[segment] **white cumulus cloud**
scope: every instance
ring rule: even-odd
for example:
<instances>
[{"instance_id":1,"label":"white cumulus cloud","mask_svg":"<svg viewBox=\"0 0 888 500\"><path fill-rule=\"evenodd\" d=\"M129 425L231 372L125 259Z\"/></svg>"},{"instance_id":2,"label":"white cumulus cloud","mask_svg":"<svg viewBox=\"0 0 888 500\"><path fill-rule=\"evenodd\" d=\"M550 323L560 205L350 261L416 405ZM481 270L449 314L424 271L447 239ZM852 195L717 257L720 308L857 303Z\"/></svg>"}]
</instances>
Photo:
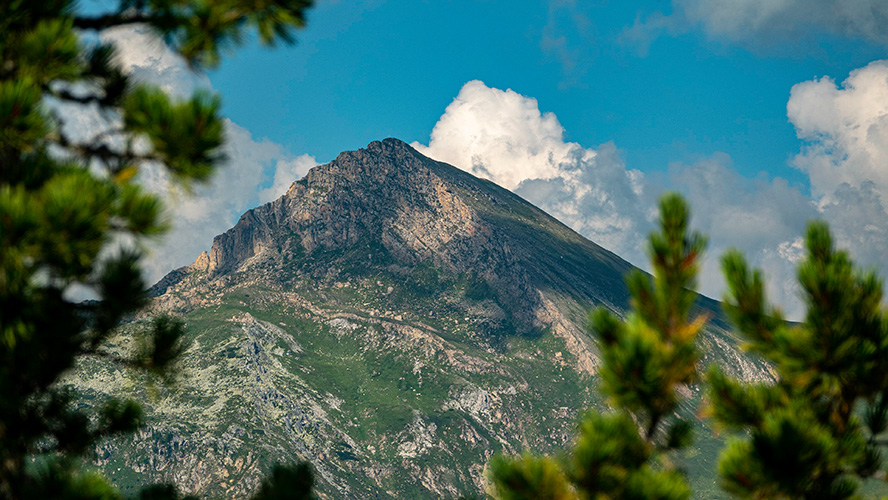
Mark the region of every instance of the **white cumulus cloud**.
<instances>
[{"instance_id":1,"label":"white cumulus cloud","mask_svg":"<svg viewBox=\"0 0 888 500\"><path fill-rule=\"evenodd\" d=\"M414 144L420 152L432 154L439 159L467 169L475 175L489 179L509 189L513 189L525 179L550 179L560 176L561 164L574 156L577 145L564 143L563 129L553 113L542 114L535 99L521 95L511 90L504 91L487 87L483 82L475 80L465 84L456 98L448 107L433 129L429 146ZM588 156L595 157L595 151L589 151Z\"/></svg>"},{"instance_id":2,"label":"white cumulus cloud","mask_svg":"<svg viewBox=\"0 0 888 500\"><path fill-rule=\"evenodd\" d=\"M195 89L211 87L209 80L204 74L192 71L183 58L174 52L159 38L155 35L149 26L136 24L111 28L100 33L101 42L113 44L116 50L116 62L125 68L130 77L138 81L157 85L170 95L177 97L189 97Z\"/></svg>"},{"instance_id":3,"label":"white cumulus cloud","mask_svg":"<svg viewBox=\"0 0 888 500\"><path fill-rule=\"evenodd\" d=\"M605 144L594 150L564 140L563 128L553 113L541 113L536 100L509 90L492 89L479 81L472 81L465 84L433 129L428 146L417 143L412 144L420 152L441 161L452 164L513 191L602 245L637 263L643 262L638 236L647 226L648 209L642 201L643 173L633 170L627 170L613 143Z\"/></svg>"},{"instance_id":4,"label":"white cumulus cloud","mask_svg":"<svg viewBox=\"0 0 888 500\"><path fill-rule=\"evenodd\" d=\"M276 161L272 185L267 188L261 190L258 195L259 203L266 203L274 200L284 195L294 181L300 179L306 175L310 169L318 165L314 157L307 154L304 154L294 158L288 158L287 155L281 155Z\"/></svg>"},{"instance_id":5,"label":"white cumulus cloud","mask_svg":"<svg viewBox=\"0 0 888 500\"><path fill-rule=\"evenodd\" d=\"M872 181L881 195L888 194L888 60L872 62L865 67L853 71L840 87L829 77L799 83L792 88L787 107L788 117L795 126L799 138L807 142L802 153L795 158L794 164L810 176L812 185L819 195L828 195L844 182L856 187L864 181Z\"/></svg>"},{"instance_id":6,"label":"white cumulus cloud","mask_svg":"<svg viewBox=\"0 0 888 500\"><path fill-rule=\"evenodd\" d=\"M888 247L888 214L885 203L888 198L888 61L877 61L853 71L841 85L827 77L799 83L793 87L787 107L787 114L804 144L801 151L793 160L793 165L808 174L819 209L825 219L830 222L840 244L848 248L864 263L879 269L883 276L888 275L888 263L884 260Z\"/></svg>"}]
</instances>

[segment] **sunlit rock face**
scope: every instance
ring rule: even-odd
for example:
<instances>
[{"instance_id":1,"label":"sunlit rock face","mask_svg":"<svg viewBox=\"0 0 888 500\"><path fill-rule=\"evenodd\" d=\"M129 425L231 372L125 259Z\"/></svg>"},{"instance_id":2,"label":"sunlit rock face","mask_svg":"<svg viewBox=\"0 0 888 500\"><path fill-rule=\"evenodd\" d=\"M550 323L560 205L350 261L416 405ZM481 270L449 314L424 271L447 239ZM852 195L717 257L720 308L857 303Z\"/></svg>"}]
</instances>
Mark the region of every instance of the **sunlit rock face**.
<instances>
[{"instance_id":1,"label":"sunlit rock face","mask_svg":"<svg viewBox=\"0 0 888 500\"><path fill-rule=\"evenodd\" d=\"M316 468L319 494L326 498L448 498L478 494L484 489L484 465L493 453L524 451L550 452L570 444L578 416L590 407L606 408L596 390L597 349L584 327L589 308L603 306L623 314L629 298L622 277L632 267L505 189L420 154L402 141L386 138L313 169L278 200L249 211L191 265L170 273L154 287L154 303L123 330L136 328L154 314L172 314L186 321L190 346L182 360L179 385L173 389L149 388L112 366L93 361L81 364L68 380L83 394L83 405L130 392L144 396L150 423L138 434L101 444L96 463L123 488L156 481L172 481L191 494L246 498L274 463L308 459ZM701 342L709 362L719 362L746 379L769 379L768 367L739 355L715 302L702 298L698 306L715 320ZM701 485L713 485L713 441L705 430L690 476ZM127 348L126 335L121 335L113 348Z\"/></svg>"}]
</instances>

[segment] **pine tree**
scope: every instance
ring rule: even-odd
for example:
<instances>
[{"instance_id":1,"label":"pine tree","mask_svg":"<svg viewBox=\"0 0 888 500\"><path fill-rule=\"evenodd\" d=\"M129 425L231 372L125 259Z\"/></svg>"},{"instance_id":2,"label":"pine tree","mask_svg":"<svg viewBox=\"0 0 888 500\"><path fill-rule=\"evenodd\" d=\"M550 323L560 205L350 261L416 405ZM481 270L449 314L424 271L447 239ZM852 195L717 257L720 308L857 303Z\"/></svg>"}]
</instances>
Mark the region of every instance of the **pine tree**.
<instances>
[{"instance_id":1,"label":"pine tree","mask_svg":"<svg viewBox=\"0 0 888 500\"><path fill-rule=\"evenodd\" d=\"M718 467L723 488L741 498L841 499L854 497L861 479L880 474L882 445L877 436L886 430L888 418L888 319L882 305L882 282L873 272L856 269L846 251L836 250L825 223L811 223L806 234L807 257L798 267L798 277L807 309L804 321L796 325L786 323L777 309L766 304L763 273L751 270L739 252L729 252L722 261L729 288L724 308L747 340L747 348L771 362L777 376L776 384L746 384L726 376L716 367L710 368L708 394L710 412L723 427L739 431L723 452Z\"/></svg>"},{"instance_id":2,"label":"pine tree","mask_svg":"<svg viewBox=\"0 0 888 500\"><path fill-rule=\"evenodd\" d=\"M718 472L722 488L738 498L761 499L835 500L857 498L862 479L885 478L881 456L887 443L880 437L888 428L888 317L882 304L882 281L871 271L858 270L846 252L835 249L826 223L810 223L806 236L807 256L797 270L807 309L804 321L795 325L784 320L780 311L766 302L763 272L750 270L741 253L731 250L721 259L729 290L723 308L746 341L746 349L770 362L776 379L773 383L746 383L729 377L717 366L710 367L706 379L705 411L716 426L733 432L719 459ZM650 236L654 283L638 271L628 278L633 310L624 321L603 310L593 312L591 324L602 343L602 389L618 409L609 415L592 411L581 424L578 440L562 461L526 454L519 458L495 457L489 467L494 496L500 499L685 499L692 495L685 480L670 464L668 452L689 445L689 424L669 418L679 402L675 387L699 381L695 366L700 357L692 342L704 324L703 318L687 321L693 300L693 283L704 238L687 232L687 206L674 194L661 200L661 232Z\"/></svg>"},{"instance_id":3,"label":"pine tree","mask_svg":"<svg viewBox=\"0 0 888 500\"><path fill-rule=\"evenodd\" d=\"M627 277L632 309L623 321L603 308L590 314L590 327L599 338L603 364L600 369L601 389L615 407L614 413L591 412L582 420L576 444L564 460L526 455L517 458L500 456L493 458L488 469L493 495L500 500L631 499L686 500L692 493L684 477L672 464L671 456L691 443L691 426L673 415L681 399L678 389L698 381L697 363L701 354L694 341L707 320L702 315L689 320L696 294L693 290L701 256L706 243L704 237L688 229L689 209L681 197L670 193L660 201L660 231L651 235L649 249L654 277L637 270Z\"/></svg>"},{"instance_id":4,"label":"pine tree","mask_svg":"<svg viewBox=\"0 0 888 500\"><path fill-rule=\"evenodd\" d=\"M145 240L164 233L161 202L133 180L146 162L162 163L182 187L207 181L221 160L224 137L219 98L203 91L184 101L174 101L158 89L130 81L115 62L113 46L97 43L91 33L116 26L139 24L149 26L196 69L218 65L226 49L238 45L253 31L265 44L291 43L312 0L123 0L112 10L92 16L78 14L73 0L9 0L0 2L0 352L0 499L49 498L115 498L119 495L99 476L79 470L78 461L99 439L136 429L143 415L136 402L111 399L98 412L76 410L70 393L57 382L79 357L99 357L149 374L164 375L181 351L182 324L162 317L141 333L148 350L120 357L103 346L121 320L147 302L146 287L139 270ZM49 101L96 107L116 125L85 141L65 133L65 115L54 113ZM99 300L84 302L70 299L71 290L78 286L92 290ZM174 490L158 486L143 492L142 498L177 498ZM115 251L114 242L123 239L136 243Z\"/></svg>"}]
</instances>

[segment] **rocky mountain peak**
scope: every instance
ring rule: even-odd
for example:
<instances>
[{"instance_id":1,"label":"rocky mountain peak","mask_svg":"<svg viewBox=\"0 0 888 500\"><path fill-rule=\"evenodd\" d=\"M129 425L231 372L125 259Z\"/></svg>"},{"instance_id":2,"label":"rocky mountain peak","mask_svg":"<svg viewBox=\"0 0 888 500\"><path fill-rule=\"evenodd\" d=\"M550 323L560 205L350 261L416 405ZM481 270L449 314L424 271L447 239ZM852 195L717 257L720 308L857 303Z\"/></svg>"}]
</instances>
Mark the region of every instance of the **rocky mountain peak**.
<instances>
[{"instance_id":1,"label":"rocky mountain peak","mask_svg":"<svg viewBox=\"0 0 888 500\"><path fill-rule=\"evenodd\" d=\"M287 240L279 252L328 250L351 245L363 238L380 240L387 249L408 262L413 262L418 257L428 257L449 241L464 233L471 234L477 230L472 211L454 194L453 189L437 170L443 168L420 155L408 145L396 138L370 143L366 149L343 152L332 162L312 169L305 178L294 183L282 198L246 213L232 230L216 238L209 254L209 271L216 273L232 272L268 250L284 236Z\"/></svg>"},{"instance_id":2,"label":"rocky mountain peak","mask_svg":"<svg viewBox=\"0 0 888 500\"><path fill-rule=\"evenodd\" d=\"M216 238L206 260L194 263L216 277L238 273L262 273L273 281L295 259L311 259L318 252L341 251L359 246L378 249L390 259L384 265L410 267L422 264L453 273L470 273L495 289L500 299L510 304L515 327L521 332L550 327L553 323L551 300L545 296L552 290L570 290L580 292L574 299L620 308L626 300L622 277L630 264L588 241L507 190L444 163L427 158L399 139L384 139L359 150L343 152L330 163L313 168L303 179L296 181L282 198L245 213L234 228ZM306 270L318 275L334 266L325 261L322 269ZM373 266L373 253L356 257Z\"/></svg>"}]
</instances>

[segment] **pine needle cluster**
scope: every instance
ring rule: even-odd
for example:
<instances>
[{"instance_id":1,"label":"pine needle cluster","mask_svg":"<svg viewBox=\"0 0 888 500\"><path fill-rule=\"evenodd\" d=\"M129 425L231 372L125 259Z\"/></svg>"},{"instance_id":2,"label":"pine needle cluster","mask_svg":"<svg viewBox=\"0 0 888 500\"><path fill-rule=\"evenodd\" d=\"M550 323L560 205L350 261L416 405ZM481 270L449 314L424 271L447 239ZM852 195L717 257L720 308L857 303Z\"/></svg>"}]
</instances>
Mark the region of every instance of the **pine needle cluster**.
<instances>
[{"instance_id":1,"label":"pine needle cluster","mask_svg":"<svg viewBox=\"0 0 888 500\"><path fill-rule=\"evenodd\" d=\"M745 498L847 499L855 497L862 479L884 475L881 458L884 443L878 439L888 424L888 320L882 305L882 282L872 271L857 270L846 251L836 250L826 224L811 223L806 234L807 258L798 266L798 278L808 310L803 322L793 325L783 320L779 310L767 304L761 271L751 271L741 254L731 251L722 260L729 288L725 309L747 341L747 349L771 362L778 378L775 384L746 384L729 378L717 367L709 368L708 411L722 427L739 432L722 453L718 471L725 490Z\"/></svg>"}]
</instances>

